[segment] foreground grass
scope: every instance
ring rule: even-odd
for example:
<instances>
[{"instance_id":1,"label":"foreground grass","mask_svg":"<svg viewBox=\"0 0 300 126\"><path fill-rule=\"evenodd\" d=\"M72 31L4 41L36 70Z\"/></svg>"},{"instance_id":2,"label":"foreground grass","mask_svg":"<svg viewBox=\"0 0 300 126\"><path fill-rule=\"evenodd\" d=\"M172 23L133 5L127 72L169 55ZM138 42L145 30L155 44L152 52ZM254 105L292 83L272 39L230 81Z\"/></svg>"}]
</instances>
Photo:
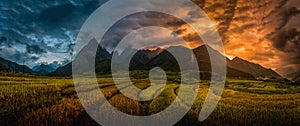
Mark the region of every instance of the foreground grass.
<instances>
[{"instance_id":1,"label":"foreground grass","mask_svg":"<svg viewBox=\"0 0 300 126\"><path fill-rule=\"evenodd\" d=\"M217 107L208 119L202 122L198 122L198 115L200 111L207 94L209 86L208 81L201 81L201 85L198 88L198 95L191 110L188 113L177 125L298 125L300 122L300 87L291 85L286 85L274 82L270 82L228 79L226 86L221 99ZM84 110L77 97L75 89L70 78L57 78L35 77L0 77L0 125L80 125L98 125L88 115ZM177 91L180 86L177 82L173 82L169 81L164 90L154 100L142 102L132 100L121 94L115 86L111 78L98 78L99 86L110 104L114 106L123 112L133 115L149 115L157 113L163 110L171 104L175 98ZM149 85L149 80L145 79L132 79L135 86L141 89L146 89ZM153 95L157 92L153 92L144 95L142 91L143 96ZM180 100L185 104L184 98ZM154 89L160 90L159 87Z\"/></svg>"}]
</instances>

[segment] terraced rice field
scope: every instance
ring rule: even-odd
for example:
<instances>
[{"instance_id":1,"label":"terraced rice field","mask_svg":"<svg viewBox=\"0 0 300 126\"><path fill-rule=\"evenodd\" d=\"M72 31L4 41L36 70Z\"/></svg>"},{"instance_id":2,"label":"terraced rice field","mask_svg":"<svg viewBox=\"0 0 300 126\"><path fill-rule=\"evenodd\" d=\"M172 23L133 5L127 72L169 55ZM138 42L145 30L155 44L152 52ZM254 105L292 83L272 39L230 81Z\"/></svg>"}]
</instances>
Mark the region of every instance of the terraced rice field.
<instances>
[{"instance_id":1,"label":"terraced rice field","mask_svg":"<svg viewBox=\"0 0 300 126\"><path fill-rule=\"evenodd\" d=\"M228 79L221 99L213 113L203 122L198 122L198 117L201 107L209 89L209 81L200 81L200 86L195 88L195 93L199 93L192 107L186 115L176 125L180 126L185 125L300 125L300 87L291 85L286 85L273 82L269 82L246 80ZM39 77L0 77L0 126L11 125L87 125L98 125L85 111L79 101L71 78ZM158 96L154 99L149 101L139 101L133 100L123 95L117 88L110 77L104 78L97 78L101 91L96 88L89 90L94 92L102 91L105 97L91 101L91 105L100 100L108 99L109 103L123 112L128 114L142 116L154 114L163 110L173 102L178 92L178 89L181 85L176 82L169 81L163 90L160 86L153 87L154 91L147 93L140 92L138 96L145 97ZM131 79L135 86L141 89L146 89L150 86L148 79ZM103 103L99 107L104 109L107 104ZM180 101L184 105L186 101L183 97Z\"/></svg>"}]
</instances>

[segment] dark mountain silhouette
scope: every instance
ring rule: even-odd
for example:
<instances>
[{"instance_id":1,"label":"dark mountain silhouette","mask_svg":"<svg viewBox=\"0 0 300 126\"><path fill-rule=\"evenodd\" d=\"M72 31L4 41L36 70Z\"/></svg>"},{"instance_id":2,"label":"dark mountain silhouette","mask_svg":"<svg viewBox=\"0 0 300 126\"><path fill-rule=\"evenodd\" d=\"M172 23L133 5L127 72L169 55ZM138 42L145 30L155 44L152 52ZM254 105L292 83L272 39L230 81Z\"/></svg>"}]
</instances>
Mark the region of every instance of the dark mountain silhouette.
<instances>
[{"instance_id":1,"label":"dark mountain silhouette","mask_svg":"<svg viewBox=\"0 0 300 126\"><path fill-rule=\"evenodd\" d=\"M0 57L0 72L17 72L29 74L37 74L28 67L24 65L20 65L14 62L4 59Z\"/></svg>"},{"instance_id":2,"label":"dark mountain silhouette","mask_svg":"<svg viewBox=\"0 0 300 126\"><path fill-rule=\"evenodd\" d=\"M184 63L188 66L189 66L191 62L197 62L194 60L197 60L198 64L199 72L200 70L201 79L209 79L211 75L211 68L210 57L208 51L209 49L211 53L217 60L222 60L220 59L225 58L223 55L216 51L211 48L211 47L203 45L199 47L192 50L195 55L196 59L194 59L190 56L181 56L186 63ZM148 62L149 63L147 63L143 65L147 67L142 68L148 70L154 67L158 67L158 66L164 69L164 70L171 71L179 72L180 71L179 66L176 60L173 56L172 54L165 50ZM254 79L254 77L250 74L228 67L227 68L227 77L243 78ZM180 46L172 46L174 47L170 47L166 50L180 50L185 51L183 50L188 50L190 49ZM217 61L216 65L220 65ZM135 68L130 68L133 69Z\"/></svg>"},{"instance_id":3,"label":"dark mountain silhouette","mask_svg":"<svg viewBox=\"0 0 300 126\"><path fill-rule=\"evenodd\" d=\"M54 72L49 73L46 75L53 76L71 76L72 74L72 63L68 63L67 65L57 68Z\"/></svg>"},{"instance_id":4,"label":"dark mountain silhouette","mask_svg":"<svg viewBox=\"0 0 300 126\"><path fill-rule=\"evenodd\" d=\"M106 49L101 47L98 43L96 39L92 39L81 51L77 56L75 59L76 60L80 59L81 60L75 63L80 63L76 66L85 67L87 68L91 66L89 66L85 65L90 61L86 59L90 59L93 57L89 57L93 54L91 53L96 53L92 51L91 52L92 48L98 47L96 54L95 61L95 69L96 73L110 73L110 64L111 64L110 60L112 56ZM56 70L55 71L48 74L50 76L71 76L72 74L72 62L71 62L66 65L62 67L60 67ZM86 71L81 71L84 72L88 72Z\"/></svg>"},{"instance_id":5,"label":"dark mountain silhouette","mask_svg":"<svg viewBox=\"0 0 300 126\"><path fill-rule=\"evenodd\" d=\"M189 49L182 46L172 46L164 50L156 56L149 60L148 61L147 63L144 63L144 69L146 69L148 70L155 67L160 67L165 70L167 71L171 71L178 72L180 71L179 66L176 59L171 53L172 52L179 52L181 53L176 54L178 58L182 59L180 60L188 61L184 63L187 67L188 68L188 66L192 66L190 64L191 61L192 63L192 58L193 57L184 55L184 54L188 54ZM134 64L135 60L133 58L131 61L131 64ZM136 69L133 65L131 69ZM139 55L138 52L135 56ZM139 59L137 56L136 59ZM194 68L190 68L188 69L193 69ZM170 52L168 51L172 51Z\"/></svg>"},{"instance_id":6,"label":"dark mountain silhouette","mask_svg":"<svg viewBox=\"0 0 300 126\"><path fill-rule=\"evenodd\" d=\"M54 68L50 65L41 64L41 65L34 66L32 69L34 71L38 71L42 69L44 69L51 72L55 71L55 68Z\"/></svg>"},{"instance_id":7,"label":"dark mountain silhouette","mask_svg":"<svg viewBox=\"0 0 300 126\"><path fill-rule=\"evenodd\" d=\"M138 53L144 54L147 58L151 59L155 57L160 54L160 53L164 51L164 49L158 48L151 50L147 49L143 49L138 51Z\"/></svg>"},{"instance_id":8,"label":"dark mountain silhouette","mask_svg":"<svg viewBox=\"0 0 300 126\"><path fill-rule=\"evenodd\" d=\"M294 79L300 75L300 72L298 71L296 72L294 72L289 74L283 75L285 77L291 80Z\"/></svg>"},{"instance_id":9,"label":"dark mountain silhouette","mask_svg":"<svg viewBox=\"0 0 300 126\"><path fill-rule=\"evenodd\" d=\"M273 77L278 78L282 78L277 73L270 69L267 69L257 64L255 64L239 58L236 58L230 61L227 57L226 60L228 65L227 68L227 77L247 78L252 79L255 77L262 77L269 78ZM209 46L207 45L203 45L199 47L192 50L195 54L199 69L204 75L209 76L211 71L210 55L218 60L224 58L224 55L213 49ZM142 70L143 69L150 69L156 66L159 66L166 70L173 71L179 71L179 67L174 57L169 52L165 50L155 57L148 62L143 64ZM195 60L190 57L183 57L181 58L185 58L187 64ZM186 47L176 46L172 47L169 48L184 48ZM214 64L219 65L220 65L221 61ZM137 57L141 57L140 54L136 54ZM132 60L131 64L132 63L134 64L135 60ZM208 49L211 53L209 56ZM135 69L134 67L130 69ZM142 58L138 58L136 59L140 59Z\"/></svg>"},{"instance_id":10,"label":"dark mountain silhouette","mask_svg":"<svg viewBox=\"0 0 300 126\"><path fill-rule=\"evenodd\" d=\"M50 65L41 64L41 65L36 66L31 69L40 75L47 75L47 74L52 72L56 70L55 68L54 68Z\"/></svg>"},{"instance_id":11,"label":"dark mountain silhouette","mask_svg":"<svg viewBox=\"0 0 300 126\"><path fill-rule=\"evenodd\" d=\"M198 62L200 71L211 71L211 61L210 56L215 57L217 61L225 58L227 61L228 59L220 53L209 46L207 45L203 45L197 48L193 49L193 51L196 57L197 61ZM222 61L221 61L214 63L219 66L221 65L218 63L222 63ZM210 50L211 54L209 54L208 50L209 52Z\"/></svg>"},{"instance_id":12,"label":"dark mountain silhouette","mask_svg":"<svg viewBox=\"0 0 300 126\"><path fill-rule=\"evenodd\" d=\"M3 65L1 63L0 66L0 72L7 71L9 71L9 69Z\"/></svg>"},{"instance_id":13,"label":"dark mountain silhouette","mask_svg":"<svg viewBox=\"0 0 300 126\"><path fill-rule=\"evenodd\" d=\"M258 64L255 64L248 61L242 59L238 57L237 57L228 62L228 66L237 70L239 70L250 74L257 78L270 78L274 77L277 78L281 78L281 76L274 71L270 69L267 69Z\"/></svg>"},{"instance_id":14,"label":"dark mountain silhouette","mask_svg":"<svg viewBox=\"0 0 300 126\"><path fill-rule=\"evenodd\" d=\"M295 77L293 79L294 82L300 83L300 74Z\"/></svg>"},{"instance_id":15,"label":"dark mountain silhouette","mask_svg":"<svg viewBox=\"0 0 300 126\"><path fill-rule=\"evenodd\" d=\"M37 65L33 67L32 68L33 71L37 71L37 70L40 66L41 65Z\"/></svg>"},{"instance_id":16,"label":"dark mountain silhouette","mask_svg":"<svg viewBox=\"0 0 300 126\"><path fill-rule=\"evenodd\" d=\"M48 74L50 72L44 69L40 69L42 70L36 71L38 75L44 76Z\"/></svg>"},{"instance_id":17,"label":"dark mountain silhouette","mask_svg":"<svg viewBox=\"0 0 300 126\"><path fill-rule=\"evenodd\" d=\"M150 61L164 51L163 49L158 48L154 50L143 49L145 50L138 50L134 55L131 60L130 63L129 69L132 70L141 70L148 69L148 66L147 66ZM121 56L123 56L122 54Z\"/></svg>"},{"instance_id":18,"label":"dark mountain silhouette","mask_svg":"<svg viewBox=\"0 0 300 126\"><path fill-rule=\"evenodd\" d=\"M201 76L204 78L210 77L211 73L211 68L210 57L208 51L212 53L210 54L218 60L224 58L226 58L227 64L227 77L255 79L255 77L264 77L269 78L274 77L279 78L281 77L277 73L270 69L267 69L257 64L255 64L239 58L237 58L230 60L223 55L209 46L208 45L204 45L199 47L192 50L195 55L196 59L188 56L182 56L186 62L187 67L190 62L195 62L195 60L198 62L198 65ZM154 67L160 67L167 71L172 71L176 72L180 71L179 66L176 60L171 53L166 50L189 50L188 48L181 46L172 46L165 50L160 49L154 50L138 50L130 49L123 51L120 55L118 52L114 52L117 59L121 61L127 59L131 52L136 52L133 57L130 61L129 70L149 70ZM106 49L99 46L96 40L92 40L89 44L84 47L83 50L88 50L79 53L80 59L87 57L93 52L89 51L93 47L98 46L95 63L95 73L110 73L112 55ZM57 69L57 70L49 74L53 76L68 76L72 75L72 63L70 63L65 66ZM84 60L79 63L84 64L80 66L84 66L88 60ZM122 65L122 63L114 64L115 66ZM220 65L218 61L215 65Z\"/></svg>"}]
</instances>

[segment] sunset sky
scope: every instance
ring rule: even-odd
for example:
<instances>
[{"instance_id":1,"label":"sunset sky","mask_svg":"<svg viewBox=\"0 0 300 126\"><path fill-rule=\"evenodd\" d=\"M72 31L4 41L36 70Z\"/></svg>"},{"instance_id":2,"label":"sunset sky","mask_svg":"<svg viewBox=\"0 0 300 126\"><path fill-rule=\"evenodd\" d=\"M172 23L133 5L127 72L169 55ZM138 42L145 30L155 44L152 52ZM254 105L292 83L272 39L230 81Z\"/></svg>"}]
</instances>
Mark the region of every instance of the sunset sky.
<instances>
[{"instance_id":1,"label":"sunset sky","mask_svg":"<svg viewBox=\"0 0 300 126\"><path fill-rule=\"evenodd\" d=\"M192 0L206 12L221 35L225 50L226 56L230 58L239 57L272 69L282 75L289 74L300 71L300 15L300 0L204 0ZM17 62L21 64L24 60L26 65L31 67L37 64L44 63L62 65L70 62L73 47L75 43L76 37L83 23L91 13L105 2L104 0L87 0L83 1L75 0L67 0L63 1L57 0L50 2L37 1L3 0L0 3L0 57L8 59ZM116 40L123 33L134 27L141 27L149 23L161 25L174 30L176 32L170 32L163 30L163 32L157 31L149 31L150 36L156 36L148 39L142 39L151 42L156 42L163 46L167 43L165 39L175 34L188 40L188 44L193 48L202 44L199 37L187 24L172 17L160 15L142 14L138 14L126 18L112 29L104 39L109 42ZM206 24L201 20L203 15L197 11L192 11L188 5L175 9L179 15L195 18L194 23ZM139 48L138 37L136 42L132 42L133 47ZM208 28L213 26L204 26ZM165 4L169 4L167 0ZM175 41L174 45L178 44Z\"/></svg>"}]
</instances>

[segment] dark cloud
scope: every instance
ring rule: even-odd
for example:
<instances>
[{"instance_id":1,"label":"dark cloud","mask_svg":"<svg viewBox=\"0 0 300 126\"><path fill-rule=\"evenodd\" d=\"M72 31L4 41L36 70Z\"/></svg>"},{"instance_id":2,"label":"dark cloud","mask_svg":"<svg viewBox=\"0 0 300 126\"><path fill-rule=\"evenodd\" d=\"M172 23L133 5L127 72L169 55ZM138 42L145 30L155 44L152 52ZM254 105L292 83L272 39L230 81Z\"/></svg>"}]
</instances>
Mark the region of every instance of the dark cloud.
<instances>
[{"instance_id":1,"label":"dark cloud","mask_svg":"<svg viewBox=\"0 0 300 126\"><path fill-rule=\"evenodd\" d=\"M286 5L289 0L281 0L277 6L276 5L276 9L280 9L281 8L285 5Z\"/></svg>"},{"instance_id":2,"label":"dark cloud","mask_svg":"<svg viewBox=\"0 0 300 126\"><path fill-rule=\"evenodd\" d=\"M60 5L48 8L41 13L40 18L42 20L53 22L54 21L59 21L65 18L68 18L69 15L70 17L75 10L77 8L74 5L70 4L62 4L64 5Z\"/></svg>"},{"instance_id":3,"label":"dark cloud","mask_svg":"<svg viewBox=\"0 0 300 126\"><path fill-rule=\"evenodd\" d=\"M115 46L119 43L122 38L134 30L136 30L143 27L153 26L157 26L166 28L172 31L177 32L177 34L181 34L186 30L184 29L179 28L187 23L184 22L184 21L173 16L166 14L158 12L153 12L149 11L151 12L142 12L134 14L127 16L114 24L106 33L102 40L101 45L101 46L106 48L110 51L113 51Z\"/></svg>"},{"instance_id":4,"label":"dark cloud","mask_svg":"<svg viewBox=\"0 0 300 126\"><path fill-rule=\"evenodd\" d=\"M299 14L300 13L300 9L299 9L296 7L293 7L289 8L285 10L280 13L281 18L281 22L277 28L277 30L281 29L286 26L288 22L289 22L291 18Z\"/></svg>"},{"instance_id":5,"label":"dark cloud","mask_svg":"<svg viewBox=\"0 0 300 126\"><path fill-rule=\"evenodd\" d=\"M244 24L241 26L239 26L231 30L233 32L238 33L242 33L247 30L249 30L249 29L254 27L258 25L254 23L249 23L251 24Z\"/></svg>"},{"instance_id":6,"label":"dark cloud","mask_svg":"<svg viewBox=\"0 0 300 126\"><path fill-rule=\"evenodd\" d=\"M194 10L196 11L192 11L188 12L188 15L192 18L200 18L205 16L198 12L201 12L201 10Z\"/></svg>"},{"instance_id":7,"label":"dark cloud","mask_svg":"<svg viewBox=\"0 0 300 126\"><path fill-rule=\"evenodd\" d=\"M300 51L300 31L295 28L290 29L284 30L283 30L275 34L272 38L273 43L274 47L282 51L295 52L296 52Z\"/></svg>"},{"instance_id":8,"label":"dark cloud","mask_svg":"<svg viewBox=\"0 0 300 126\"><path fill-rule=\"evenodd\" d=\"M40 58L36 56L33 56L29 58L33 61L36 61Z\"/></svg>"},{"instance_id":9,"label":"dark cloud","mask_svg":"<svg viewBox=\"0 0 300 126\"><path fill-rule=\"evenodd\" d=\"M166 23L167 24L163 24L163 25L168 27L177 28L181 26L187 24L183 21L178 19L170 18L168 19L171 20Z\"/></svg>"},{"instance_id":10,"label":"dark cloud","mask_svg":"<svg viewBox=\"0 0 300 126\"><path fill-rule=\"evenodd\" d=\"M5 46L12 47L13 43L9 42L11 41L7 39L9 38L3 36L1 37L0 38L0 44L1 46Z\"/></svg>"},{"instance_id":11,"label":"dark cloud","mask_svg":"<svg viewBox=\"0 0 300 126\"><path fill-rule=\"evenodd\" d=\"M186 32L186 29L179 29L173 32L177 33L176 34L180 35Z\"/></svg>"},{"instance_id":12,"label":"dark cloud","mask_svg":"<svg viewBox=\"0 0 300 126\"><path fill-rule=\"evenodd\" d=\"M200 7L203 8L205 6L206 2L206 0L191 0Z\"/></svg>"},{"instance_id":13,"label":"dark cloud","mask_svg":"<svg viewBox=\"0 0 300 126\"><path fill-rule=\"evenodd\" d=\"M237 21L246 22L253 19L253 17L245 16L240 16L238 17L234 17L233 21L234 20Z\"/></svg>"},{"instance_id":14,"label":"dark cloud","mask_svg":"<svg viewBox=\"0 0 300 126\"><path fill-rule=\"evenodd\" d=\"M257 10L256 14L257 13L263 14L262 21L270 20L271 18L271 16L273 16L277 14L278 10L282 10L280 9L282 8L287 4L289 0L283 0L279 1L275 7L275 9L274 7L271 11L270 10L267 14L265 10L264 13L258 12L261 10ZM267 9L271 8L266 5L271 5L273 1L268 1L270 2L266 2L269 4L262 4L265 6L260 5L260 8L263 9Z\"/></svg>"},{"instance_id":15,"label":"dark cloud","mask_svg":"<svg viewBox=\"0 0 300 126\"><path fill-rule=\"evenodd\" d=\"M42 57L50 59L55 59L53 56L56 55L55 57L60 58L56 60L62 61L66 56L64 53L61 57L57 56L56 52L64 52L70 56L73 48L76 36L81 26L89 15L97 8L108 0L87 0L81 1L65 0L43 1L35 1L31 0L23 1L4 1L0 1L0 38L1 36L0 45L1 48L8 48L5 50L1 50L8 53L12 51L11 47L15 48L14 53L10 53L9 58L6 53L1 53L0 57L5 57L9 60L14 60L18 58L26 59L27 65L34 65L34 61L38 60ZM36 57L30 57L32 53ZM48 55L43 55L47 52ZM24 54L22 53L29 53L31 54ZM70 59L69 57L66 59Z\"/></svg>"},{"instance_id":16,"label":"dark cloud","mask_svg":"<svg viewBox=\"0 0 300 126\"><path fill-rule=\"evenodd\" d=\"M292 29L282 29L279 31L270 33L270 34L266 36L267 38L271 40L274 47L281 51L288 52L293 52L300 53L297 51L300 51L300 31L295 28L290 28Z\"/></svg>"},{"instance_id":17,"label":"dark cloud","mask_svg":"<svg viewBox=\"0 0 300 126\"><path fill-rule=\"evenodd\" d=\"M225 1L220 1L210 2L209 4L205 4L206 6L204 9L206 12L211 13L213 19L219 22L218 26L217 26L219 33L220 33L223 40L223 42L228 43L229 41L227 34L228 31L231 25L234 20L233 20L235 16L237 6L238 2L237 0L229 0ZM222 10L222 13L218 13L218 10Z\"/></svg>"},{"instance_id":18,"label":"dark cloud","mask_svg":"<svg viewBox=\"0 0 300 126\"><path fill-rule=\"evenodd\" d=\"M295 72L299 73L300 69L300 54L294 53L285 53L281 55L280 55L283 61L282 64L282 66L277 69L279 69L281 73L286 74L290 74ZM285 68L286 67L288 68Z\"/></svg>"},{"instance_id":19,"label":"dark cloud","mask_svg":"<svg viewBox=\"0 0 300 126\"><path fill-rule=\"evenodd\" d=\"M207 6L203 9L210 12L211 12L215 11L220 8L223 8L224 6L224 4L222 3L218 3L217 2L213 3L206 4Z\"/></svg>"},{"instance_id":20,"label":"dark cloud","mask_svg":"<svg viewBox=\"0 0 300 126\"><path fill-rule=\"evenodd\" d=\"M183 39L188 42L199 42L203 43L201 37L197 34L199 33L190 33L187 35L183 36Z\"/></svg>"},{"instance_id":21,"label":"dark cloud","mask_svg":"<svg viewBox=\"0 0 300 126\"><path fill-rule=\"evenodd\" d=\"M42 54L47 52L43 49L42 49L37 45L27 45L26 50L27 53L32 54Z\"/></svg>"},{"instance_id":22,"label":"dark cloud","mask_svg":"<svg viewBox=\"0 0 300 126\"><path fill-rule=\"evenodd\" d=\"M236 10L240 13L244 13L253 9L253 7L249 6L240 6L242 7L237 7Z\"/></svg>"},{"instance_id":23,"label":"dark cloud","mask_svg":"<svg viewBox=\"0 0 300 126\"><path fill-rule=\"evenodd\" d=\"M0 1L0 56L16 61L17 58L32 62L36 61L43 57L47 57L46 54L63 53L67 54L60 57L60 63L66 63L70 61L70 56L73 50L75 38L81 26L87 17L98 7L108 0L87 0L81 1L73 0L35 1L31 0L23 1L5 1ZM252 28L256 32L257 36L263 36L272 42L272 45L278 50L286 54L282 55L276 54L284 62L294 64L299 63L299 26L294 21L291 25L292 19L299 19L299 5L295 4L298 0L283 0L275 1L269 0L265 1L259 0L242 1L234 0L191 0L203 9L216 24L224 42L231 41L230 34L234 37L239 36L242 38L249 38L250 32L245 32ZM132 30L151 25L161 26L169 28L189 41L200 41L197 35L184 28L186 24L182 21L168 15L153 13L142 13L124 19L117 24L108 32L103 41L107 41L106 46L110 46L115 45L118 40ZM190 11L185 14L195 18L203 16L196 13L198 11ZM268 58L275 54L264 52L262 53L257 53L257 57L261 57L265 54ZM258 39L253 38L253 41L259 40L259 42L263 42L263 37ZM242 32L244 32L247 36L242 36ZM255 60L255 56L251 58Z\"/></svg>"},{"instance_id":24,"label":"dark cloud","mask_svg":"<svg viewBox=\"0 0 300 126\"><path fill-rule=\"evenodd\" d=\"M294 20L299 20L299 2L296 0L280 0L276 1L268 0L263 1L259 0L243 1L234 0L226 1L222 1L206 0L204 9L212 19L216 22L218 30L221 35L226 48L226 42L230 41L227 48L230 48L231 55L239 55L250 60L261 61L257 63L270 65L274 68L284 65L290 65L295 69L289 72L300 71L300 62L299 29L300 31L299 23ZM250 47L245 47L247 44L240 47L233 47L241 42L245 42L249 43L249 46L253 46L253 51L246 50ZM261 51L255 51L255 48L261 48L259 47L266 48L262 50L256 49ZM244 52L252 52L254 55L248 55ZM239 51L234 51L239 48L245 50L241 52ZM264 60L267 58L273 60ZM272 44L269 46L269 41Z\"/></svg>"},{"instance_id":25,"label":"dark cloud","mask_svg":"<svg viewBox=\"0 0 300 126\"><path fill-rule=\"evenodd\" d=\"M6 42L8 39L5 37L0 37L0 42Z\"/></svg>"},{"instance_id":26,"label":"dark cloud","mask_svg":"<svg viewBox=\"0 0 300 126\"><path fill-rule=\"evenodd\" d=\"M0 48L0 53L1 57L7 59L11 61L16 62L20 64L24 63L22 62L33 63L39 59L39 57L30 55L29 53L24 53L17 50L13 48Z\"/></svg>"},{"instance_id":27,"label":"dark cloud","mask_svg":"<svg viewBox=\"0 0 300 126\"><path fill-rule=\"evenodd\" d=\"M283 29L277 32L274 32L272 37L271 40L274 47L282 52L284 54L279 55L282 61L283 66L290 66L285 69L290 69L288 71L282 68L278 68L279 72L282 72L283 75L287 75L294 72L300 71L300 32L299 30L295 28L290 28L292 29Z\"/></svg>"}]
</instances>

